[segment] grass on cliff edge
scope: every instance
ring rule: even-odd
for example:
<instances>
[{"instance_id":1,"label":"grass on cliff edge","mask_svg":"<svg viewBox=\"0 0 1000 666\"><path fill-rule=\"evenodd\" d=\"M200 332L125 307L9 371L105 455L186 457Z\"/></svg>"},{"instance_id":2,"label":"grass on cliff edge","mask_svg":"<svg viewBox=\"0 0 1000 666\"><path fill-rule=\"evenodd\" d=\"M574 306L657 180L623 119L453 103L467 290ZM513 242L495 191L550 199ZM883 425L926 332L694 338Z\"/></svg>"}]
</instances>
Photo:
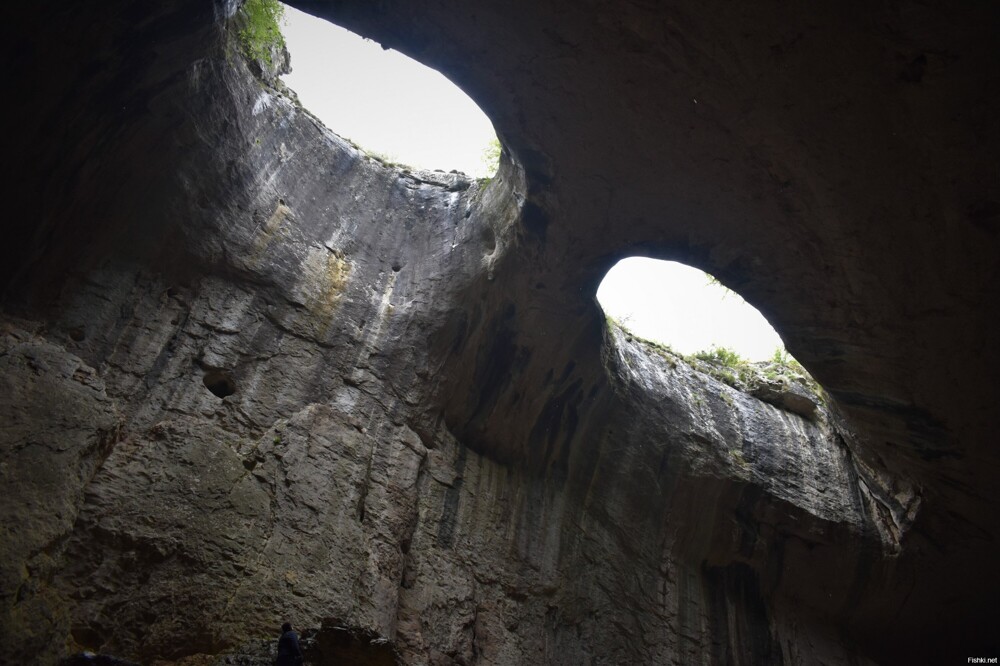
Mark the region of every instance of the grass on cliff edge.
<instances>
[{"instance_id":1,"label":"grass on cliff edge","mask_svg":"<svg viewBox=\"0 0 1000 666\"><path fill-rule=\"evenodd\" d=\"M685 359L693 368L711 375L738 390L745 391L751 389L762 382L784 384L796 382L818 397L822 398L821 389L804 367L782 348L777 348L770 360L755 363L745 359L732 349L713 345L710 349L697 352Z\"/></svg>"},{"instance_id":2,"label":"grass on cliff edge","mask_svg":"<svg viewBox=\"0 0 1000 666\"><path fill-rule=\"evenodd\" d=\"M280 49L285 46L285 41L281 31L279 23L284 15L284 6L277 0L247 0L241 9L247 23L239 32L239 38L247 56L256 60L262 60L268 64L272 62L272 50L276 48Z\"/></svg>"},{"instance_id":3,"label":"grass on cliff edge","mask_svg":"<svg viewBox=\"0 0 1000 666\"><path fill-rule=\"evenodd\" d=\"M682 360L695 370L709 375L738 390L746 392L762 381L782 383L798 383L823 401L824 393L819 385L798 361L782 348L777 348L769 361L751 362L732 349L713 345L708 349L689 355L680 354L667 345L637 336L621 322L610 316L606 316L607 324L621 330L629 341L635 341L666 360L674 368L678 360Z\"/></svg>"}]
</instances>

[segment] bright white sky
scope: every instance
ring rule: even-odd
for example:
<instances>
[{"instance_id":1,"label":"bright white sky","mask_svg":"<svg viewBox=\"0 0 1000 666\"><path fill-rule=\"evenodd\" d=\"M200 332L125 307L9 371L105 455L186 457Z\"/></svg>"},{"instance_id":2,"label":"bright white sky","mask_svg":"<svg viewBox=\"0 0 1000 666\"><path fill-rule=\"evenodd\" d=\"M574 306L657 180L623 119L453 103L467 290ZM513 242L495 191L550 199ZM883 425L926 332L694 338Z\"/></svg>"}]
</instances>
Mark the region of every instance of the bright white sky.
<instances>
[{"instance_id":1,"label":"bright white sky","mask_svg":"<svg viewBox=\"0 0 1000 666\"><path fill-rule=\"evenodd\" d=\"M282 80L298 94L302 104L337 134L351 139L364 149L381 153L396 161L418 168L462 171L474 177L493 176L484 172L483 151L495 136L491 122L469 97L441 74L393 50L388 50L345 29L286 6L282 29L291 58L292 72Z\"/></svg>"},{"instance_id":2,"label":"bright white sky","mask_svg":"<svg viewBox=\"0 0 1000 666\"><path fill-rule=\"evenodd\" d=\"M463 171L475 177L486 176L482 152L495 136L492 124L470 98L439 73L393 50L385 51L379 45L335 25L286 6L283 31L292 60L293 71L283 79L299 96L302 103L334 132L351 139L367 150L381 152L394 160L420 168ZM603 281L596 296L606 312L640 336L659 341L686 355L709 348L712 344L731 348L752 361L770 358L782 341L758 311L737 296L717 285L710 285L704 272L681 264L642 258L629 258L618 263Z\"/></svg>"},{"instance_id":3,"label":"bright white sky","mask_svg":"<svg viewBox=\"0 0 1000 666\"><path fill-rule=\"evenodd\" d=\"M683 264L638 257L621 260L610 270L598 289L597 297L605 313L613 317L639 336L668 344L677 352L688 354L707 349L713 344L733 349L746 359L755 361L770 359L777 347L784 348L781 339L760 313L736 294L718 285L708 284L709 277L702 271Z\"/></svg>"}]
</instances>

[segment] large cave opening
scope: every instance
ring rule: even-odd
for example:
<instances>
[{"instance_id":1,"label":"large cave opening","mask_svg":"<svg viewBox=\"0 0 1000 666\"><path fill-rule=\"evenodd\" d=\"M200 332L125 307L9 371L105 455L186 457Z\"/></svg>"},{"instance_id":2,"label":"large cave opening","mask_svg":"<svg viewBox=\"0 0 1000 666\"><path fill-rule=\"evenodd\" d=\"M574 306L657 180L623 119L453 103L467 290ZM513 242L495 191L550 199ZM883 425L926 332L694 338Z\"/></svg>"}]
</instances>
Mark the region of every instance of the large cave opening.
<instances>
[{"instance_id":1,"label":"large cave opening","mask_svg":"<svg viewBox=\"0 0 1000 666\"><path fill-rule=\"evenodd\" d=\"M299 97L303 105L335 132L357 144L364 151L383 162L430 170L456 170L478 178L491 178L498 168L499 144L490 120L469 96L439 72L400 53L328 21L284 5L281 27L293 70L282 79Z\"/></svg>"}]
</instances>

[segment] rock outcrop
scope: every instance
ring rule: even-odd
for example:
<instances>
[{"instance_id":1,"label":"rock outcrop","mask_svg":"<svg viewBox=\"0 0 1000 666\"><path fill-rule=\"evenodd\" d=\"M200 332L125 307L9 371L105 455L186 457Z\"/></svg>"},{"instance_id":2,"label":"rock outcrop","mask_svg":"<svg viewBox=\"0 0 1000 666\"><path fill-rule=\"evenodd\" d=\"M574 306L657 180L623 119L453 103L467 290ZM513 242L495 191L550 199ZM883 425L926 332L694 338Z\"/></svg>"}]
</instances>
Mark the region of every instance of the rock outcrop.
<instances>
[{"instance_id":1,"label":"rock outcrop","mask_svg":"<svg viewBox=\"0 0 1000 666\"><path fill-rule=\"evenodd\" d=\"M593 5L424 2L293 2L438 68L466 90L492 118L505 146L498 175L489 182L385 166L322 127L274 79L285 61L247 63L233 37L238 2L174 2L16 8L8 61L18 76L10 96L20 115L10 141L16 163L1 263L0 479L4 484L0 579L0 652L15 663L52 663L85 650L149 664L267 660L265 638L286 618L315 631L313 661L426 664L594 663L849 664L962 659L998 651L990 614L1000 586L995 560L998 454L992 436L997 356L988 325L997 300L997 95L996 8L970 3L948 8L909 3L852 8L826 1L804 10L710 3ZM744 392L608 327L593 297L600 278L619 258L635 253L678 259L708 269L762 310L825 390L828 403L778 386Z\"/></svg>"}]
</instances>

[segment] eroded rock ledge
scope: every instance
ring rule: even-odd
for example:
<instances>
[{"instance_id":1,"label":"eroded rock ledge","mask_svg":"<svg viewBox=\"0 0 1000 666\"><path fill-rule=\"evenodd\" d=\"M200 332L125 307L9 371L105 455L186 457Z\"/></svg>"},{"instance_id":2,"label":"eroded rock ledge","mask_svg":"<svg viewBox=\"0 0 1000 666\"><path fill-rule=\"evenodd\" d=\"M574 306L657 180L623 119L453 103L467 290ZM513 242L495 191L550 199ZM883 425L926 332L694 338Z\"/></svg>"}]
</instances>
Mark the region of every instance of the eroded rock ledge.
<instances>
[{"instance_id":1,"label":"eroded rock ledge","mask_svg":"<svg viewBox=\"0 0 1000 666\"><path fill-rule=\"evenodd\" d=\"M995 117L997 62L991 39L995 10L863 9L864 21L848 21L829 2L807 17L710 6L533 7L520 13L487 1L475 11L427 3L295 2L438 66L473 94L493 118L506 147L500 172L490 183L386 168L325 129L274 83L274 71L247 66L230 39L234 3L177 2L138 7L18 9L12 64L37 77L17 98L27 111L13 147L26 161L13 183L34 196L15 199L4 257L0 408L4 530L0 563L0 647L12 660L50 662L86 649L146 663L266 658L261 640L284 618L328 634L336 623L408 664L607 663L865 663L982 652L994 641L984 612L995 600L996 452L988 445L996 351L985 347L984 305L995 304L995 185L982 176L997 141L984 119ZM760 400L608 329L592 297L603 271L627 251L686 259L722 277L765 310L831 397L810 419ZM962 256L962 280L911 268L943 238ZM905 138L874 141L854 102L905 137L934 126L912 151ZM926 359L953 350L970 391L955 395L958 372ZM948 98L970 98L969 117L947 117ZM899 182L854 177L892 169ZM982 65L958 72L950 63L964 56ZM44 34L75 34L75 41L36 40Z\"/></svg>"}]
</instances>

